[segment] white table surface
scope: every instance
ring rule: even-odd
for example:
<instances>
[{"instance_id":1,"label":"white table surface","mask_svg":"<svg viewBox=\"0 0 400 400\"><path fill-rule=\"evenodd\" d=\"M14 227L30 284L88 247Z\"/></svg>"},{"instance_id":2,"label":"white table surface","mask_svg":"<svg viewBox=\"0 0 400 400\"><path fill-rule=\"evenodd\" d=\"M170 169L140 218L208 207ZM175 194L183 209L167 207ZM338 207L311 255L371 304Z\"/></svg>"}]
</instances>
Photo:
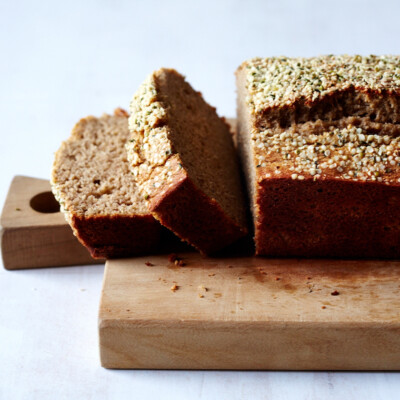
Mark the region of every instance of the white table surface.
<instances>
[{"instance_id":1,"label":"white table surface","mask_svg":"<svg viewBox=\"0 0 400 400\"><path fill-rule=\"evenodd\" d=\"M54 152L78 119L86 115L110 112L117 106L127 107L132 94L147 74L161 66L174 67L185 74L189 80L222 115L235 115L234 71L244 59L254 56L288 55L307 56L329 53L400 53L400 3L395 1L229 1L65 1L8 1L0 0L0 206L2 207L11 178L17 174L48 178ZM10 272L0 268L0 399L195 399L400 399L400 374L396 373L157 371L115 371L102 369L99 363L97 329L97 315L103 268L99 265Z\"/></svg>"}]
</instances>

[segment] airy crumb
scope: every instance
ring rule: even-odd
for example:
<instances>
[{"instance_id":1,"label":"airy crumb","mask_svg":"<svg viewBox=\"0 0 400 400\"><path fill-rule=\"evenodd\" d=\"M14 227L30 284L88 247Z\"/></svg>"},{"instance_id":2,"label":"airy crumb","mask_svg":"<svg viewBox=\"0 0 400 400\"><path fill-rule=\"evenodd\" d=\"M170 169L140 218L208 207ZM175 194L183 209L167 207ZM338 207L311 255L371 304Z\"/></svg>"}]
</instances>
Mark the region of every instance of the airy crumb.
<instances>
[{"instance_id":1,"label":"airy crumb","mask_svg":"<svg viewBox=\"0 0 400 400\"><path fill-rule=\"evenodd\" d=\"M214 273L212 273L207 275L210 277L217 275Z\"/></svg>"},{"instance_id":2,"label":"airy crumb","mask_svg":"<svg viewBox=\"0 0 400 400\"><path fill-rule=\"evenodd\" d=\"M203 295L199 293L198 296L200 298L204 298L204 295Z\"/></svg>"}]
</instances>

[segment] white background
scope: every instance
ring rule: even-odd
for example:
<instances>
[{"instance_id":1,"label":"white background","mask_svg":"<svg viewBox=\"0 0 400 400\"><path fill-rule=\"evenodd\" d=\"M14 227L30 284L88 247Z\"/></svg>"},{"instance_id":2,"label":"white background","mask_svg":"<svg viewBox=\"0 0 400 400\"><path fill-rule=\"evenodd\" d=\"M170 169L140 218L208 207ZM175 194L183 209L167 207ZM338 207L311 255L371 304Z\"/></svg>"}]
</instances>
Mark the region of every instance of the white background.
<instances>
[{"instance_id":1,"label":"white background","mask_svg":"<svg viewBox=\"0 0 400 400\"><path fill-rule=\"evenodd\" d=\"M234 70L248 57L277 55L309 56L327 53L400 53L400 2L392 1L195 1L8 1L0 0L0 202L2 207L11 178L17 174L48 178L54 152L78 119L89 114L100 115L119 106L127 108L132 94L147 74L162 66L174 67L186 75L189 80L221 114L233 117L235 113ZM400 399L400 373L241 372L161 371L114 371L102 369L99 364L96 321L103 269L102 265L11 272L0 269L0 399L106 399L110 398L165 399Z\"/></svg>"}]
</instances>

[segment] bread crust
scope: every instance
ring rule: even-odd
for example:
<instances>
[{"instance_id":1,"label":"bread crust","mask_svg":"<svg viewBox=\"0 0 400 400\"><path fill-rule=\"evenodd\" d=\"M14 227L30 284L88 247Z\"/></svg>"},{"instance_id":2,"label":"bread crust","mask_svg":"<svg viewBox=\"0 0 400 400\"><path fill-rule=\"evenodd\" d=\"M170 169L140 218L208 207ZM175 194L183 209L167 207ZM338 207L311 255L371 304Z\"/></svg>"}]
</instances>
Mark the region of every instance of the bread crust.
<instances>
[{"instance_id":1,"label":"bread crust","mask_svg":"<svg viewBox=\"0 0 400 400\"><path fill-rule=\"evenodd\" d=\"M153 252L157 252L157 248L160 244L161 228L159 223L150 215L141 215L123 216L124 215L86 217L76 215L72 215L71 224L75 235L82 244L87 247L92 257L96 259L107 258L114 258L131 256Z\"/></svg>"},{"instance_id":2,"label":"bread crust","mask_svg":"<svg viewBox=\"0 0 400 400\"><path fill-rule=\"evenodd\" d=\"M152 197L149 202L149 209L154 217L164 226L195 247L204 255L212 254L234 242L247 234L247 230L237 224L230 218L226 214L215 200L207 196L200 190L196 186L183 168L180 174L175 177L175 181L164 190Z\"/></svg>"},{"instance_id":3,"label":"bread crust","mask_svg":"<svg viewBox=\"0 0 400 400\"><path fill-rule=\"evenodd\" d=\"M370 182L353 182L331 179L321 179L315 181L311 178L303 181L293 180L289 177L265 179L259 183L256 192L255 232L256 254L277 257L308 257L357 258L383 258L388 259L400 257L400 245L400 185L388 185Z\"/></svg>"}]
</instances>

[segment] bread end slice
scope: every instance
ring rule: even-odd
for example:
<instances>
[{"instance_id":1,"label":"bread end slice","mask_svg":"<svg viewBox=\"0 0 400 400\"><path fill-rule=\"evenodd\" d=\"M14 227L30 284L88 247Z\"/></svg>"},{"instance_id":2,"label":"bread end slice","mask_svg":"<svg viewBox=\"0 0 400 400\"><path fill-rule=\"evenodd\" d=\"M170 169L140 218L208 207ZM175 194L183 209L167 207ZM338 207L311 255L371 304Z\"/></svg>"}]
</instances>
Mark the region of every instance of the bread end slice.
<instances>
[{"instance_id":1,"label":"bread end slice","mask_svg":"<svg viewBox=\"0 0 400 400\"><path fill-rule=\"evenodd\" d=\"M128 113L118 108L113 115L104 115L99 118L91 116L81 119L75 126L69 138L64 142L56 153L52 171L51 182L53 192L60 205L63 212L75 235L82 244L87 247L94 258L113 258L133 255L156 251L158 247L162 228L147 210L146 206L138 191L130 173L124 147L129 136L128 123Z\"/></svg>"},{"instance_id":2,"label":"bread end slice","mask_svg":"<svg viewBox=\"0 0 400 400\"><path fill-rule=\"evenodd\" d=\"M148 203L149 210L164 225L204 254L214 253L241 237L247 234L246 208L240 178L238 161L229 127L223 119L219 118L214 108L208 105L199 93L194 90L179 73L171 69L160 69L149 76L134 96L131 105L130 129L131 135L127 148L131 169L142 194Z\"/></svg>"}]
</instances>

